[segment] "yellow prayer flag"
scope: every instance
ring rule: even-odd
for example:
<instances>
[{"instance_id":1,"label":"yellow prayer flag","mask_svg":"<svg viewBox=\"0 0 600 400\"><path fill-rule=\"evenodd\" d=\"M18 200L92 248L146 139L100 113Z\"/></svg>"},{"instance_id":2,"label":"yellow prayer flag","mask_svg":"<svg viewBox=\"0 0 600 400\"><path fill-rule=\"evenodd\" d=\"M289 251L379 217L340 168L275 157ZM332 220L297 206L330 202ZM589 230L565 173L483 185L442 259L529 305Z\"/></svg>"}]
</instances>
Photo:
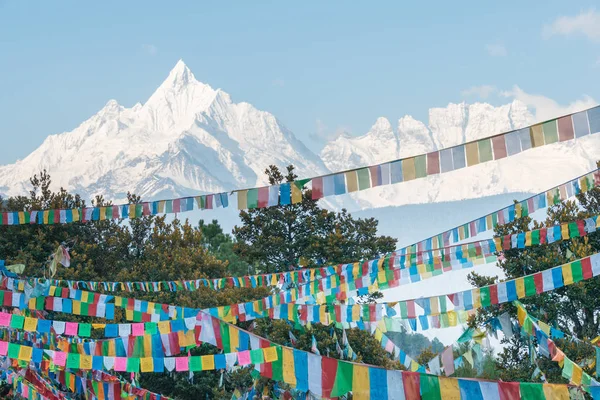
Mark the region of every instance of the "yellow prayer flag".
<instances>
[{"instance_id":1,"label":"yellow prayer flag","mask_svg":"<svg viewBox=\"0 0 600 400\"><path fill-rule=\"evenodd\" d=\"M470 166L474 165L479 164L478 143L476 142L470 142L465 145L466 155L467 161L467 165Z\"/></svg>"},{"instance_id":2,"label":"yellow prayer flag","mask_svg":"<svg viewBox=\"0 0 600 400\"><path fill-rule=\"evenodd\" d=\"M501 248L502 250L502 239L498 237L494 238L495 245L496 247L496 251L500 251Z\"/></svg>"},{"instance_id":3,"label":"yellow prayer flag","mask_svg":"<svg viewBox=\"0 0 600 400\"><path fill-rule=\"evenodd\" d=\"M233 326L229 325L228 328L229 328L230 342L231 347L234 351L238 351L239 345L239 330L234 328Z\"/></svg>"},{"instance_id":4,"label":"yellow prayer flag","mask_svg":"<svg viewBox=\"0 0 600 400\"><path fill-rule=\"evenodd\" d=\"M100 217L99 215L99 220L106 220L106 207L99 207L99 211Z\"/></svg>"},{"instance_id":5,"label":"yellow prayer flag","mask_svg":"<svg viewBox=\"0 0 600 400\"><path fill-rule=\"evenodd\" d=\"M544 140L542 128L542 124L538 124L530 127L530 136L532 147L538 147L543 145L544 144Z\"/></svg>"},{"instance_id":6,"label":"yellow prayer flag","mask_svg":"<svg viewBox=\"0 0 600 400\"><path fill-rule=\"evenodd\" d=\"M524 323L527 314L523 307L519 306L517 308L517 315L519 323L522 326Z\"/></svg>"},{"instance_id":7,"label":"yellow prayer flag","mask_svg":"<svg viewBox=\"0 0 600 400\"><path fill-rule=\"evenodd\" d=\"M145 335L143 336L144 346L144 355L147 356L151 356L152 354L152 336L150 335Z\"/></svg>"},{"instance_id":8,"label":"yellow prayer flag","mask_svg":"<svg viewBox=\"0 0 600 400\"><path fill-rule=\"evenodd\" d=\"M358 181L357 172L355 171L349 171L345 173L347 187L347 191L349 192L353 192L358 191Z\"/></svg>"},{"instance_id":9,"label":"yellow prayer flag","mask_svg":"<svg viewBox=\"0 0 600 400\"><path fill-rule=\"evenodd\" d=\"M214 355L203 355L205 356L201 356L201 360L202 370L214 370L215 366Z\"/></svg>"},{"instance_id":10,"label":"yellow prayer flag","mask_svg":"<svg viewBox=\"0 0 600 400\"><path fill-rule=\"evenodd\" d=\"M370 400L370 382L369 367L364 365L356 364L353 367L353 400ZM378 382L373 382L376 384Z\"/></svg>"},{"instance_id":11,"label":"yellow prayer flag","mask_svg":"<svg viewBox=\"0 0 600 400\"><path fill-rule=\"evenodd\" d=\"M300 188L294 183L291 183L290 188L291 186L291 200L293 204L301 203L302 199L302 192Z\"/></svg>"},{"instance_id":12,"label":"yellow prayer flag","mask_svg":"<svg viewBox=\"0 0 600 400\"><path fill-rule=\"evenodd\" d=\"M28 346L21 345L19 350L18 359L24 361L30 361L32 357L32 347Z\"/></svg>"},{"instance_id":13,"label":"yellow prayer flag","mask_svg":"<svg viewBox=\"0 0 600 400\"><path fill-rule=\"evenodd\" d=\"M278 358L276 348L274 347L265 347L267 348L263 348L264 358L265 362L270 362L277 361Z\"/></svg>"},{"instance_id":14,"label":"yellow prayer flag","mask_svg":"<svg viewBox=\"0 0 600 400\"><path fill-rule=\"evenodd\" d=\"M527 231L525 235L525 246L529 247L530 246L532 245L532 233L531 231Z\"/></svg>"},{"instance_id":15,"label":"yellow prayer flag","mask_svg":"<svg viewBox=\"0 0 600 400\"><path fill-rule=\"evenodd\" d=\"M80 357L80 368L84 370L91 370L92 368L92 361L93 357L90 355L81 354Z\"/></svg>"},{"instance_id":16,"label":"yellow prayer flag","mask_svg":"<svg viewBox=\"0 0 600 400\"><path fill-rule=\"evenodd\" d=\"M582 377L582 373L583 373L582 369L578 364L574 363L573 364L573 374L571 378L571 381L573 384L578 386L581 385Z\"/></svg>"},{"instance_id":17,"label":"yellow prayer flag","mask_svg":"<svg viewBox=\"0 0 600 400\"><path fill-rule=\"evenodd\" d=\"M106 324L104 323L92 323L92 328L95 329L104 329L106 326Z\"/></svg>"},{"instance_id":18,"label":"yellow prayer flag","mask_svg":"<svg viewBox=\"0 0 600 400\"><path fill-rule=\"evenodd\" d=\"M161 334L170 333L171 331L171 326L170 321L161 321L157 323L157 324L159 331Z\"/></svg>"},{"instance_id":19,"label":"yellow prayer flag","mask_svg":"<svg viewBox=\"0 0 600 400\"><path fill-rule=\"evenodd\" d=\"M107 343L109 343L108 348L108 356L114 357L115 355L116 357L116 345L115 340L111 340Z\"/></svg>"},{"instance_id":20,"label":"yellow prayer flag","mask_svg":"<svg viewBox=\"0 0 600 400\"><path fill-rule=\"evenodd\" d=\"M569 229L568 224L561 224L561 236L563 240L568 240L569 238Z\"/></svg>"},{"instance_id":21,"label":"yellow prayer flag","mask_svg":"<svg viewBox=\"0 0 600 400\"><path fill-rule=\"evenodd\" d=\"M352 310L352 320L354 321L358 321L360 317L361 309L360 305L356 304L352 305L351 304Z\"/></svg>"},{"instance_id":22,"label":"yellow prayer flag","mask_svg":"<svg viewBox=\"0 0 600 400\"><path fill-rule=\"evenodd\" d=\"M415 360L411 360L410 367L411 372L415 372L419 369L419 365Z\"/></svg>"},{"instance_id":23,"label":"yellow prayer flag","mask_svg":"<svg viewBox=\"0 0 600 400\"><path fill-rule=\"evenodd\" d=\"M247 209L247 190L241 190L237 192L238 211L239 210L243 210ZM290 186L294 186L293 184Z\"/></svg>"},{"instance_id":24,"label":"yellow prayer flag","mask_svg":"<svg viewBox=\"0 0 600 400\"><path fill-rule=\"evenodd\" d=\"M458 379L449 378L440 376L439 379L439 384L440 388L441 398L445 400L461 400L460 390L458 383Z\"/></svg>"},{"instance_id":25,"label":"yellow prayer flag","mask_svg":"<svg viewBox=\"0 0 600 400\"><path fill-rule=\"evenodd\" d=\"M23 329L31 332L36 331L38 321L37 318L27 317L25 317L24 325Z\"/></svg>"},{"instance_id":26,"label":"yellow prayer flag","mask_svg":"<svg viewBox=\"0 0 600 400\"><path fill-rule=\"evenodd\" d=\"M521 276L520 278L517 278L515 282L516 286L516 290L518 298L520 299L525 297L525 289L524 280Z\"/></svg>"},{"instance_id":27,"label":"yellow prayer flag","mask_svg":"<svg viewBox=\"0 0 600 400\"><path fill-rule=\"evenodd\" d=\"M486 217L486 229L491 229L493 226L493 219L491 214L488 214Z\"/></svg>"},{"instance_id":28,"label":"yellow prayer flag","mask_svg":"<svg viewBox=\"0 0 600 400\"><path fill-rule=\"evenodd\" d=\"M555 384L547 384L543 384L543 389L546 399L561 400L569 400L570 397L567 385Z\"/></svg>"},{"instance_id":29,"label":"yellow prayer flag","mask_svg":"<svg viewBox=\"0 0 600 400\"><path fill-rule=\"evenodd\" d=\"M18 213L19 224L25 224L25 216L24 211L23 213L22 211Z\"/></svg>"},{"instance_id":30,"label":"yellow prayer flag","mask_svg":"<svg viewBox=\"0 0 600 400\"><path fill-rule=\"evenodd\" d=\"M520 218L522 215L522 207L521 203L517 203L516 205L515 203L515 214L516 218Z\"/></svg>"},{"instance_id":31,"label":"yellow prayer flag","mask_svg":"<svg viewBox=\"0 0 600 400\"><path fill-rule=\"evenodd\" d=\"M72 209L72 212L73 222L78 222L80 220L80 216L79 209L75 208L76 209Z\"/></svg>"},{"instance_id":32,"label":"yellow prayer flag","mask_svg":"<svg viewBox=\"0 0 600 400\"><path fill-rule=\"evenodd\" d=\"M131 321L134 319L133 316L133 310L126 309L125 311L126 313L126 320Z\"/></svg>"},{"instance_id":33,"label":"yellow prayer flag","mask_svg":"<svg viewBox=\"0 0 600 400\"><path fill-rule=\"evenodd\" d=\"M439 315L440 311L439 310L439 302L438 297L431 297L429 303L430 301L430 305L431 311L430 315Z\"/></svg>"},{"instance_id":34,"label":"yellow prayer flag","mask_svg":"<svg viewBox=\"0 0 600 400\"><path fill-rule=\"evenodd\" d=\"M376 329L374 336L377 341L380 342L382 341L383 335L382 331L378 329Z\"/></svg>"},{"instance_id":35,"label":"yellow prayer flag","mask_svg":"<svg viewBox=\"0 0 600 400\"><path fill-rule=\"evenodd\" d=\"M144 357L140 358L140 368L141 372L153 372L154 368L153 361L153 357Z\"/></svg>"},{"instance_id":36,"label":"yellow prayer flag","mask_svg":"<svg viewBox=\"0 0 600 400\"><path fill-rule=\"evenodd\" d=\"M564 285L569 285L573 283L573 278L572 273L571 264L566 264L561 267L563 277Z\"/></svg>"},{"instance_id":37,"label":"yellow prayer flag","mask_svg":"<svg viewBox=\"0 0 600 400\"><path fill-rule=\"evenodd\" d=\"M90 292L84 291L83 290L81 298L81 302L85 303L89 303L90 302L89 297L91 295L93 301L93 296Z\"/></svg>"},{"instance_id":38,"label":"yellow prayer flag","mask_svg":"<svg viewBox=\"0 0 600 400\"><path fill-rule=\"evenodd\" d=\"M481 308L481 300L480 289L478 288L474 288L476 289L472 289L473 307L475 309Z\"/></svg>"},{"instance_id":39,"label":"yellow prayer flag","mask_svg":"<svg viewBox=\"0 0 600 400\"><path fill-rule=\"evenodd\" d=\"M413 158L409 158L407 159L403 159L401 162L403 176L403 180L408 181L416 179L416 174L415 159Z\"/></svg>"},{"instance_id":40,"label":"yellow prayer flag","mask_svg":"<svg viewBox=\"0 0 600 400\"><path fill-rule=\"evenodd\" d=\"M293 354L293 350L289 348L283 347L282 350L282 354L283 378L284 382L294 386L296 385L295 366Z\"/></svg>"},{"instance_id":41,"label":"yellow prayer flag","mask_svg":"<svg viewBox=\"0 0 600 400\"><path fill-rule=\"evenodd\" d=\"M130 204L129 206L128 215L130 219L131 219L135 218L136 214L136 205L134 204Z\"/></svg>"},{"instance_id":42,"label":"yellow prayer flag","mask_svg":"<svg viewBox=\"0 0 600 400\"><path fill-rule=\"evenodd\" d=\"M81 315L81 302L74 300L72 302L72 310L74 315Z\"/></svg>"},{"instance_id":43,"label":"yellow prayer flag","mask_svg":"<svg viewBox=\"0 0 600 400\"><path fill-rule=\"evenodd\" d=\"M449 325L452 326L452 327L457 325L458 321L457 315L456 312L452 311L447 312L448 316Z\"/></svg>"}]
</instances>

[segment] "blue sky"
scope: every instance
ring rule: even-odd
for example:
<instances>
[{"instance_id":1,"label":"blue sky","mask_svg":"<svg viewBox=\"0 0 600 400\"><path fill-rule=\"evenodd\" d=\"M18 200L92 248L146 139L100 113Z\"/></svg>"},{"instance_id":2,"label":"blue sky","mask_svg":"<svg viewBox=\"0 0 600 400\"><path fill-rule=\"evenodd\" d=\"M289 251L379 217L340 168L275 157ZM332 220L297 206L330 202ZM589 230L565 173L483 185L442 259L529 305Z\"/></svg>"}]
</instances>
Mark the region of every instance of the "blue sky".
<instances>
[{"instance_id":1,"label":"blue sky","mask_svg":"<svg viewBox=\"0 0 600 400\"><path fill-rule=\"evenodd\" d=\"M253 2L171 2L139 1L115 2L21 2L0 0L0 136L0 164L10 163L32 152L47 135L72 129L98 111L111 98L126 106L145 101L181 57L199 80L229 92L235 101L247 101L276 115L305 142L316 135L326 140L342 129L356 135L365 133L380 115L387 117L394 123L405 113L426 121L428 109L462 101L487 101L498 105L519 97L542 117L591 104L600 98L600 11L594 10L592 1L414 2L388 2L306 1L297 3L271 1ZM319 144L309 144L315 150Z\"/></svg>"}]
</instances>

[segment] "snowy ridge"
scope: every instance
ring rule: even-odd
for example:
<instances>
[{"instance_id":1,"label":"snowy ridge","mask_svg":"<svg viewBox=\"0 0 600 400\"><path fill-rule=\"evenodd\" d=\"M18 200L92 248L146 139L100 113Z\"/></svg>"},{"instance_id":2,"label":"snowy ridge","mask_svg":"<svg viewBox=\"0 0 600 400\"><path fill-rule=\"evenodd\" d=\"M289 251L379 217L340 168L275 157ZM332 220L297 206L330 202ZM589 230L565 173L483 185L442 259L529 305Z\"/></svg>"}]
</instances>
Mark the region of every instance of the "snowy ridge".
<instances>
[{"instance_id":1,"label":"snowy ridge","mask_svg":"<svg viewBox=\"0 0 600 400\"><path fill-rule=\"evenodd\" d=\"M228 94L198 81L183 62L179 61L167 78L143 105L125 108L112 99L96 114L72 131L50 136L30 155L14 164L0 167L0 190L3 194L14 195L28 193L30 176L46 168L52 176L54 188L62 187L77 191L86 197L102 194L109 199L123 202L129 190L147 199L223 191L266 184L266 179L263 172L268 165L273 164L283 167L291 163L295 165L299 174L304 176L324 173L328 171L318 156L311 152L279 121L271 114L258 110L248 103L234 103Z\"/></svg>"},{"instance_id":2,"label":"snowy ridge","mask_svg":"<svg viewBox=\"0 0 600 400\"><path fill-rule=\"evenodd\" d=\"M326 145L319 156L313 153L273 115L244 102L234 103L228 93L198 81L183 61L179 61L168 76L146 102L127 108L112 99L96 114L71 131L49 136L39 147L24 159L0 168L0 193L4 195L25 195L30 187L29 178L44 169L52 175L53 189L61 187L80 193L85 199L100 194L117 203L125 201L128 190L149 200L224 191L267 184L263 171L272 163L281 167L294 164L300 177L310 177L420 154L529 125L535 121L526 106L517 101L498 107L483 103L470 104L454 104L430 110L427 124L408 116L400 118L395 128L386 118L379 118L367 134L358 137L340 136ZM593 169L600 150L600 134L574 141L546 146L505 159L405 183L327 199L327 205L336 208L343 206L351 209L458 200L515 192L538 192Z\"/></svg>"}]
</instances>

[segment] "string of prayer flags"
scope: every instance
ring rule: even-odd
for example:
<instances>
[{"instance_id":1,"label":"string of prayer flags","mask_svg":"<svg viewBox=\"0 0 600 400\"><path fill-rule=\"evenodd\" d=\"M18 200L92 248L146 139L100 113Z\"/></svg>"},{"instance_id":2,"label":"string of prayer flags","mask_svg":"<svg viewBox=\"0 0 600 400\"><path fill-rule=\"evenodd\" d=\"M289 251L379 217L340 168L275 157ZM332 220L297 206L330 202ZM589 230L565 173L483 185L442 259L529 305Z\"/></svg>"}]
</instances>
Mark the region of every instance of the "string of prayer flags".
<instances>
[{"instance_id":1,"label":"string of prayer flags","mask_svg":"<svg viewBox=\"0 0 600 400\"><path fill-rule=\"evenodd\" d=\"M274 352L281 353L282 357L269 365L261 365L254 367L262 376L293 385L298 385L303 389L307 388L314 396L328 398L342 396L351 391L356 400L371 399L443 399L448 398L465 400L506 398L517 399L555 399L568 394L570 385L489 381L470 378L451 378L410 371L389 370L365 364L358 364L347 361L334 359L277 345ZM201 312L198 316L202 329L203 340L222 349L223 343L217 340L215 333L223 330L224 322ZM248 332L250 345L257 348L268 348L273 344ZM241 332L241 328L233 327Z\"/></svg>"}]
</instances>

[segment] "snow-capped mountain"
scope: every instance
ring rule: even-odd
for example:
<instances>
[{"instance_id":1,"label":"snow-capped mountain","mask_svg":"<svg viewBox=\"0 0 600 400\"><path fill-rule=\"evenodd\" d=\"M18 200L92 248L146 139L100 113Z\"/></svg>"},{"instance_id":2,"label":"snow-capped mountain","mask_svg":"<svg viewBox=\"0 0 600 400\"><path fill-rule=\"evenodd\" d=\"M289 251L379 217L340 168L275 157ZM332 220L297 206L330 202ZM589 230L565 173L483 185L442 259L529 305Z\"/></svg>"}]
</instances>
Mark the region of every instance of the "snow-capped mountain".
<instances>
[{"instance_id":1,"label":"snow-capped mountain","mask_svg":"<svg viewBox=\"0 0 600 400\"><path fill-rule=\"evenodd\" d=\"M14 164L0 167L0 192L11 195L28 193L29 177L45 168L50 173L55 187L64 187L89 197L102 193L106 198L123 201L128 190L148 199L220 191L266 184L264 170L271 163L283 167L291 163L297 167L298 175L309 176L327 172L326 168L318 156L310 151L279 121L270 113L258 110L248 103L234 103L228 94L198 81L183 61L179 61L167 78L145 103L127 109L112 99L96 114L72 131L50 136L30 155Z\"/></svg>"},{"instance_id":2,"label":"snow-capped mountain","mask_svg":"<svg viewBox=\"0 0 600 400\"><path fill-rule=\"evenodd\" d=\"M246 102L234 103L226 92L198 81L183 62L179 61L166 79L145 103L126 108L111 100L97 113L72 131L50 136L25 159L0 167L0 192L4 195L24 195L30 190L29 177L45 169L51 174L55 190L62 186L87 198L100 194L116 202L124 201L129 190L145 199L165 198L263 185L267 183L263 172L271 163L279 166L296 165L298 176L305 177L383 162L423 153L525 126L535 121L525 105L517 101L497 108L488 104L451 104L444 108L431 108L427 124L404 115L395 127L385 118L379 118L368 133L359 137L340 136L325 146L320 157L312 152L272 114L258 110ZM538 192L594 168L600 149L600 134L594 136L531 150L513 157L444 174L326 200L329 207L345 206L351 209L458 200L515 192Z\"/></svg>"}]
</instances>

